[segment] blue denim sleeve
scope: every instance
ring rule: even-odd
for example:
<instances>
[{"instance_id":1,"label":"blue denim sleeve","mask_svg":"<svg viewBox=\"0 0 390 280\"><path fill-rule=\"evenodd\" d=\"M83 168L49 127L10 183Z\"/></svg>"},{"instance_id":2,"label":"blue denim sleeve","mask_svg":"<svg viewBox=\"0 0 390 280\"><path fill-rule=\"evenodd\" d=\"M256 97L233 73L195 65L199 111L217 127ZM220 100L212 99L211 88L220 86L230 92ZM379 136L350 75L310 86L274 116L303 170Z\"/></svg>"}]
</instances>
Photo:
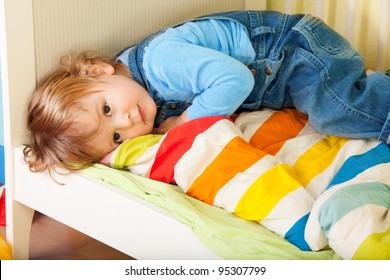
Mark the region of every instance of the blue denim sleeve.
<instances>
[{"instance_id":1,"label":"blue denim sleeve","mask_svg":"<svg viewBox=\"0 0 390 280\"><path fill-rule=\"evenodd\" d=\"M147 79L158 92L159 97L168 100L180 100L193 103L186 111L190 119L213 115L221 115L230 116L241 105L251 92L254 84L253 75L242 61L231 56L232 47L222 40L220 34L209 32L206 38L196 35L196 39L186 36L171 36L167 35L155 38L145 51L143 65Z\"/></svg>"}]
</instances>

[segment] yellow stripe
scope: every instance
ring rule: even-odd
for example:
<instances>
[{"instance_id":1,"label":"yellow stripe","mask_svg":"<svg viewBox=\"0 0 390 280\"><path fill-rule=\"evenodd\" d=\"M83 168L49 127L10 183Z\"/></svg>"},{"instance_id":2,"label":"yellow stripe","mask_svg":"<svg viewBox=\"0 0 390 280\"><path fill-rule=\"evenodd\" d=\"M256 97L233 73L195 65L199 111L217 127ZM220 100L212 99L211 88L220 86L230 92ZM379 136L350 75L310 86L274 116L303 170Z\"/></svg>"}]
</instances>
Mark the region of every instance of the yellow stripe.
<instances>
[{"instance_id":1,"label":"yellow stripe","mask_svg":"<svg viewBox=\"0 0 390 280\"><path fill-rule=\"evenodd\" d=\"M332 163L340 149L348 140L343 138L328 136L309 148L297 161L292 167L286 164L279 164L272 168L262 175L253 183L242 197L236 207L235 214L245 219L259 221L265 218L282 198L292 191L301 186L305 186L311 181L313 177L317 175L327 168Z\"/></svg>"},{"instance_id":2,"label":"yellow stripe","mask_svg":"<svg viewBox=\"0 0 390 280\"><path fill-rule=\"evenodd\" d=\"M307 186L313 178L325 170L332 163L342 147L349 139L332 136L328 136L323 139L308 149L296 162L293 166L296 172L300 182L303 186Z\"/></svg>"},{"instance_id":3,"label":"yellow stripe","mask_svg":"<svg viewBox=\"0 0 390 280\"><path fill-rule=\"evenodd\" d=\"M366 238L355 252L352 259L375 259L390 260L390 226L385 232L372 234Z\"/></svg>"},{"instance_id":4,"label":"yellow stripe","mask_svg":"<svg viewBox=\"0 0 390 280\"><path fill-rule=\"evenodd\" d=\"M288 193L294 190L300 186L300 183L289 174L294 173L292 167L285 164L279 164L261 176L252 184L239 201L234 212L239 217L249 220L260 221L269 213L277 202Z\"/></svg>"},{"instance_id":5,"label":"yellow stripe","mask_svg":"<svg viewBox=\"0 0 390 280\"><path fill-rule=\"evenodd\" d=\"M121 169L134 165L139 157L142 156L149 147L159 142L163 135L154 135L150 134L148 135L141 136L131 139L127 140L120 145L119 149L115 155L114 162L116 168Z\"/></svg>"}]
</instances>

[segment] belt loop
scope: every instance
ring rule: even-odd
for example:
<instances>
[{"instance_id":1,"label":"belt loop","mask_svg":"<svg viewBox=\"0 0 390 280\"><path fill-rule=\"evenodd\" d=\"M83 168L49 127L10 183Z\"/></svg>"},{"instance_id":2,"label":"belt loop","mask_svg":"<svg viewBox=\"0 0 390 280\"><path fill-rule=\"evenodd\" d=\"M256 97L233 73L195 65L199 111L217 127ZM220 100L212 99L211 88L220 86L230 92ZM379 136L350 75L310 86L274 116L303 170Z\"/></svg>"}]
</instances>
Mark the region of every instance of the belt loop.
<instances>
[{"instance_id":1,"label":"belt loop","mask_svg":"<svg viewBox=\"0 0 390 280\"><path fill-rule=\"evenodd\" d=\"M262 12L260 11L249 11L250 23L250 37L252 44L253 47L256 53L256 60L263 58L264 58L265 54L265 34L258 34L258 31L259 27L263 26L263 19Z\"/></svg>"},{"instance_id":2,"label":"belt loop","mask_svg":"<svg viewBox=\"0 0 390 280\"><path fill-rule=\"evenodd\" d=\"M281 42L282 41L281 38L284 34L284 32L286 28L286 23L288 19L289 15L285 14L280 14L280 18L278 27L276 31L274 43L274 45L270 53L270 59L276 59L279 57L279 53L277 50L279 49L279 45Z\"/></svg>"}]
</instances>

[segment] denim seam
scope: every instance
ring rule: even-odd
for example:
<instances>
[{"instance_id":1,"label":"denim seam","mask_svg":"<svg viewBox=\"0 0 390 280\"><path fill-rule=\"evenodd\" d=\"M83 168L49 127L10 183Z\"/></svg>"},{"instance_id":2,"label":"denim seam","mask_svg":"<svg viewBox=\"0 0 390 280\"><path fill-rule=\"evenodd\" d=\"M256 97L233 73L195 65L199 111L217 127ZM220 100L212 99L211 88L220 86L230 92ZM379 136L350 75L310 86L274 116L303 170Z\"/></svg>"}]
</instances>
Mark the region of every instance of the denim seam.
<instances>
[{"instance_id":1,"label":"denim seam","mask_svg":"<svg viewBox=\"0 0 390 280\"><path fill-rule=\"evenodd\" d=\"M297 31L305 37L309 44L311 49L313 45L317 45L321 49L326 52L332 55L343 57L350 57L354 55L356 51L346 40L342 45L338 47L334 47L330 48L330 45L323 42L320 35L316 32L314 28L322 23L321 19L314 17L310 15L305 15L296 26L295 25L292 29Z\"/></svg>"},{"instance_id":2,"label":"denim seam","mask_svg":"<svg viewBox=\"0 0 390 280\"><path fill-rule=\"evenodd\" d=\"M386 120L382 130L379 137L379 140L386 142L389 146L390 144L390 111L387 119L388 120Z\"/></svg>"}]
</instances>

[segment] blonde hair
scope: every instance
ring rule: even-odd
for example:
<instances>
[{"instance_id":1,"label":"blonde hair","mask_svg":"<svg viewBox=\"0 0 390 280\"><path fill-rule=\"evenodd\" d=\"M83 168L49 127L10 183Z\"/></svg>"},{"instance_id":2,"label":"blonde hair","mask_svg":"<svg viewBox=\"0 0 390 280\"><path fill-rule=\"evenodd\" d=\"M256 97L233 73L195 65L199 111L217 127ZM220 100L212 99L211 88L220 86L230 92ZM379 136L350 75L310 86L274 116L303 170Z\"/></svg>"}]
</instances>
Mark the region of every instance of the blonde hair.
<instances>
[{"instance_id":1,"label":"blonde hair","mask_svg":"<svg viewBox=\"0 0 390 280\"><path fill-rule=\"evenodd\" d=\"M54 171L59 172L59 168L66 171L76 171L90 166L99 161L104 155L96 148L87 145L88 141L94 136L95 131L86 132L81 130L80 124L74 120L75 112L81 109L79 102L81 98L96 92L97 78L101 73L96 66L108 64L114 67L114 73L125 75L131 78L129 71L123 64L104 58L95 52L82 52L76 56L68 55L62 57L60 61L62 68L41 81L34 92L28 106L27 127L30 137L30 145L24 149L24 158L32 172Z\"/></svg>"}]
</instances>

